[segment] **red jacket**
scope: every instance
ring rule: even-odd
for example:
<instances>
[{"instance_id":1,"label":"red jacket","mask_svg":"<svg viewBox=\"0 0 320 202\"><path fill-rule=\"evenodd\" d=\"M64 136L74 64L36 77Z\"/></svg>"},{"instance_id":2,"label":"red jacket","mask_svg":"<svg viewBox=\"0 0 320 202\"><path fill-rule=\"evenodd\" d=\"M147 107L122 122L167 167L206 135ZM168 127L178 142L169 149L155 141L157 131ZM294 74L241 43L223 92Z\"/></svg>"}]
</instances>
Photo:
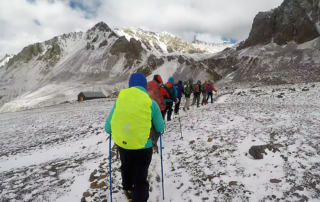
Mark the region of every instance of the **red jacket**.
<instances>
[{"instance_id":1,"label":"red jacket","mask_svg":"<svg viewBox=\"0 0 320 202\"><path fill-rule=\"evenodd\" d=\"M216 92L218 91L213 87L213 83L211 82L210 81L211 86L211 90L215 91Z\"/></svg>"},{"instance_id":2,"label":"red jacket","mask_svg":"<svg viewBox=\"0 0 320 202\"><path fill-rule=\"evenodd\" d=\"M163 83L162 79L160 75L154 75L153 81L157 81L156 82L161 85L158 86L160 86L159 91L159 100L160 98L159 102L157 102L160 108L160 112L161 111L165 110L166 106L165 100L166 98L170 99L174 101L176 100L176 98L170 91Z\"/></svg>"},{"instance_id":3,"label":"red jacket","mask_svg":"<svg viewBox=\"0 0 320 202\"><path fill-rule=\"evenodd\" d=\"M206 83L201 84L206 86L206 90L205 93L208 93L208 91L210 88L210 86Z\"/></svg>"}]
</instances>

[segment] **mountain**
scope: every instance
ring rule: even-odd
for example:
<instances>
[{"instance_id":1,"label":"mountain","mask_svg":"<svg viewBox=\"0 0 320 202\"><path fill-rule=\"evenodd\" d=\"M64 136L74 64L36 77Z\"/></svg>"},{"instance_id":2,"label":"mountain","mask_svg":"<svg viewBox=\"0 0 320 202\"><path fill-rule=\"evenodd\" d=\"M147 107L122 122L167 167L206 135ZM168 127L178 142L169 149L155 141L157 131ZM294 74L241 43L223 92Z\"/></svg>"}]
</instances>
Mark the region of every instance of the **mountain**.
<instances>
[{"instance_id":1,"label":"mountain","mask_svg":"<svg viewBox=\"0 0 320 202\"><path fill-rule=\"evenodd\" d=\"M319 12L319 0L284 0L279 7L267 12L260 12L255 16L248 39L240 43L236 49L227 49L214 55L206 60L205 64L224 78L226 77L233 82L259 82L265 84L282 84L289 83L320 82L320 63Z\"/></svg>"},{"instance_id":2,"label":"mountain","mask_svg":"<svg viewBox=\"0 0 320 202\"><path fill-rule=\"evenodd\" d=\"M279 45L283 45L293 41L299 44L301 44L316 38L320 36L319 32L320 30L320 13L319 0L284 0L282 4L278 7L268 12L261 12L256 15L254 19L251 31L247 40L242 43L240 43L239 48L240 49L260 44L264 45L273 42Z\"/></svg>"},{"instance_id":3,"label":"mountain","mask_svg":"<svg viewBox=\"0 0 320 202\"><path fill-rule=\"evenodd\" d=\"M196 79L216 78L220 77L215 73L206 73L207 66L201 62L202 56L194 53L206 52L166 32L158 33L149 32L138 29L131 29L127 28L113 30L104 23L100 22L86 32L76 32L57 36L44 42L30 45L26 47L19 53L11 58L6 65L0 69L0 97L0 106L4 105L0 110L2 112L19 110L56 104L69 100L75 100L81 91L102 91L109 97L115 96L119 90L127 86L127 81L133 72L141 72L150 78L157 73L161 74L165 82L171 75L178 79L184 79L191 76Z\"/></svg>"},{"instance_id":4,"label":"mountain","mask_svg":"<svg viewBox=\"0 0 320 202\"><path fill-rule=\"evenodd\" d=\"M237 45L238 44L234 44L228 41L226 41L222 43L207 43L202 41L196 40L195 39L192 43L192 45L199 48L206 49L209 53L213 53L220 52L227 48L236 47Z\"/></svg>"}]
</instances>

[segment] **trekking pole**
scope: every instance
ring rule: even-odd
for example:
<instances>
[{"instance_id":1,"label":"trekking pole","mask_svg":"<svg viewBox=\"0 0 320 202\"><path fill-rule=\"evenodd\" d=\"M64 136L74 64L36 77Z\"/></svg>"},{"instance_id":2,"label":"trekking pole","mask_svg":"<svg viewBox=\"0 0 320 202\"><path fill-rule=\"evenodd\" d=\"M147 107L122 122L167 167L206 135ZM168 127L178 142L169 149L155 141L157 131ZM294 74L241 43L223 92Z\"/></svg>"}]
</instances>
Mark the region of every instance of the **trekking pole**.
<instances>
[{"instance_id":1,"label":"trekking pole","mask_svg":"<svg viewBox=\"0 0 320 202\"><path fill-rule=\"evenodd\" d=\"M179 114L179 121L180 125L181 137L180 139L183 140L182 131L181 123L180 116Z\"/></svg>"},{"instance_id":2,"label":"trekking pole","mask_svg":"<svg viewBox=\"0 0 320 202\"><path fill-rule=\"evenodd\" d=\"M109 138L109 174L110 188L110 201L112 202L112 188L111 173L111 133L108 135L110 135Z\"/></svg>"},{"instance_id":3,"label":"trekking pole","mask_svg":"<svg viewBox=\"0 0 320 202\"><path fill-rule=\"evenodd\" d=\"M163 167L162 152L162 140L161 133L159 133L160 137L160 151L161 163L161 167L162 181L162 189L163 201L164 199L164 182L163 171Z\"/></svg>"}]
</instances>

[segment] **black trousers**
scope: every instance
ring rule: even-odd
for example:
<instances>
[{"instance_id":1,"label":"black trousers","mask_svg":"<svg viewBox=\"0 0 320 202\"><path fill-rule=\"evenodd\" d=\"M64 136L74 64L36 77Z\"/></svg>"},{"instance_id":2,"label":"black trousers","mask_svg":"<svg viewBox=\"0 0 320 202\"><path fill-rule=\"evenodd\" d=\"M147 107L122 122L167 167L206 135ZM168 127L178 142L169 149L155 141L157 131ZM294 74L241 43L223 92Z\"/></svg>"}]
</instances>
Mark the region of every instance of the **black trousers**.
<instances>
[{"instance_id":1,"label":"black trousers","mask_svg":"<svg viewBox=\"0 0 320 202\"><path fill-rule=\"evenodd\" d=\"M207 101L208 104L209 95L211 98L211 103L213 103L213 97L212 99L213 93L212 92L208 92Z\"/></svg>"},{"instance_id":2,"label":"black trousers","mask_svg":"<svg viewBox=\"0 0 320 202\"><path fill-rule=\"evenodd\" d=\"M163 118L164 118L167 111L168 111L167 116L167 121L170 121L171 120L172 110L173 112L172 105L173 107L173 102L166 102L166 106Z\"/></svg>"},{"instance_id":3,"label":"black trousers","mask_svg":"<svg viewBox=\"0 0 320 202\"><path fill-rule=\"evenodd\" d=\"M179 98L179 102L176 104L175 105L174 112L177 113L179 112L180 102L181 104L181 98Z\"/></svg>"},{"instance_id":4,"label":"black trousers","mask_svg":"<svg viewBox=\"0 0 320 202\"><path fill-rule=\"evenodd\" d=\"M200 93L194 93L194 99L196 100L193 100L197 102L197 105L199 108L200 104Z\"/></svg>"},{"instance_id":5,"label":"black trousers","mask_svg":"<svg viewBox=\"0 0 320 202\"><path fill-rule=\"evenodd\" d=\"M152 146L151 148L135 150L129 150L119 147L119 151L120 155L121 165L122 185L124 190L132 190L132 202L147 202L149 195L149 184L147 180L148 170L152 157Z\"/></svg>"}]
</instances>

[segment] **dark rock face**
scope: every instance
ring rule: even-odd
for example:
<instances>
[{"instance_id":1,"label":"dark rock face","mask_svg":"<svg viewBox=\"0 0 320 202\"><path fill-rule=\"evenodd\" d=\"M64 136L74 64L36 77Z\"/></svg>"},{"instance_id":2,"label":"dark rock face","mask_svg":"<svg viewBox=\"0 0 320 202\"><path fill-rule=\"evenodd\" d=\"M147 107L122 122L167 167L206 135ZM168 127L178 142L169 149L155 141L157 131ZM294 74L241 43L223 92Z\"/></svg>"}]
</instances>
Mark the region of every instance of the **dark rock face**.
<instances>
[{"instance_id":1,"label":"dark rock face","mask_svg":"<svg viewBox=\"0 0 320 202\"><path fill-rule=\"evenodd\" d=\"M180 55L178 59L178 61L181 65L182 64L185 62L185 59Z\"/></svg>"},{"instance_id":2,"label":"dark rock face","mask_svg":"<svg viewBox=\"0 0 320 202\"><path fill-rule=\"evenodd\" d=\"M130 43L124 36L122 37L121 37L115 41L111 49L110 48L110 53L113 55L117 55L121 53L125 53L125 58L128 60L141 59L141 53L143 49L141 45L141 42L133 38L130 39Z\"/></svg>"},{"instance_id":3,"label":"dark rock face","mask_svg":"<svg viewBox=\"0 0 320 202\"><path fill-rule=\"evenodd\" d=\"M138 73L142 73L146 76L148 76L155 70L159 67L164 64L164 59L160 58L158 58L154 55L150 55L147 61L147 65L145 66L140 67L137 71Z\"/></svg>"},{"instance_id":4,"label":"dark rock face","mask_svg":"<svg viewBox=\"0 0 320 202\"><path fill-rule=\"evenodd\" d=\"M114 31L110 31L110 33L108 37L108 39L112 37L114 37L118 38L119 37Z\"/></svg>"},{"instance_id":5,"label":"dark rock face","mask_svg":"<svg viewBox=\"0 0 320 202\"><path fill-rule=\"evenodd\" d=\"M268 149L273 152L279 151L278 149L273 146L268 144L269 145L265 145L253 146L249 149L249 154L255 159L263 159L263 155L261 154L266 154L265 149Z\"/></svg>"},{"instance_id":6,"label":"dark rock face","mask_svg":"<svg viewBox=\"0 0 320 202\"><path fill-rule=\"evenodd\" d=\"M92 41L93 43L97 41L99 36L98 37L98 33Z\"/></svg>"},{"instance_id":7,"label":"dark rock face","mask_svg":"<svg viewBox=\"0 0 320 202\"><path fill-rule=\"evenodd\" d=\"M97 28L99 31L110 32L111 30L107 24L103 22L100 22L98 23L92 28L87 31L87 32L91 31L95 31Z\"/></svg>"},{"instance_id":8,"label":"dark rock face","mask_svg":"<svg viewBox=\"0 0 320 202\"><path fill-rule=\"evenodd\" d=\"M36 56L40 53L42 53L42 48L40 43L35 43L37 44L30 45L24 48L23 49L22 51L10 59L8 63L8 67L12 65L15 61L21 60L26 63L30 61L31 60L33 56Z\"/></svg>"},{"instance_id":9,"label":"dark rock face","mask_svg":"<svg viewBox=\"0 0 320 202\"><path fill-rule=\"evenodd\" d=\"M174 50L169 46L167 46L167 49L168 53L172 53Z\"/></svg>"},{"instance_id":10,"label":"dark rock face","mask_svg":"<svg viewBox=\"0 0 320 202\"><path fill-rule=\"evenodd\" d=\"M88 41L87 43L86 48L88 51L91 47L90 43Z\"/></svg>"},{"instance_id":11,"label":"dark rock face","mask_svg":"<svg viewBox=\"0 0 320 202\"><path fill-rule=\"evenodd\" d=\"M279 45L287 44L287 42L294 41L300 44L311 40L316 38L320 36L319 32L317 31L316 24L319 20L320 16L319 0L285 0L279 7L268 12L262 12L258 13L254 19L251 31L247 40L243 42L239 45L238 50L248 47L260 44L264 45L270 43L272 40Z\"/></svg>"},{"instance_id":12,"label":"dark rock face","mask_svg":"<svg viewBox=\"0 0 320 202\"><path fill-rule=\"evenodd\" d=\"M103 46L106 46L108 44L107 40L105 40L99 44L99 48Z\"/></svg>"}]
</instances>

